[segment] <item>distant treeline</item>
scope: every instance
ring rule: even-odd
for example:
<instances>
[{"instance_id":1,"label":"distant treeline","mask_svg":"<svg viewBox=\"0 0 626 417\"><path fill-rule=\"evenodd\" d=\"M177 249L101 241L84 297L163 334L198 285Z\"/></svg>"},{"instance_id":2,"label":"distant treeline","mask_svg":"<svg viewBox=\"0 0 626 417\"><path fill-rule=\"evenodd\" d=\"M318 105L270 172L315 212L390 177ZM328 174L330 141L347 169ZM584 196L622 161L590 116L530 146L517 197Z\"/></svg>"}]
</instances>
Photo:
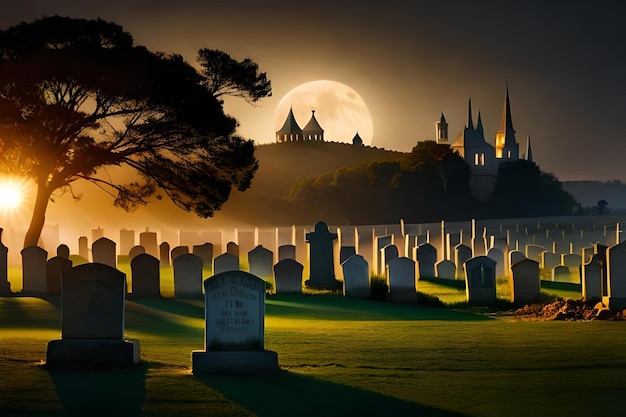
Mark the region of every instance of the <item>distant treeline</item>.
<instances>
[{"instance_id":1,"label":"distant treeline","mask_svg":"<svg viewBox=\"0 0 626 417\"><path fill-rule=\"evenodd\" d=\"M470 185L471 169L460 156L452 151L449 146L437 144L431 140L417 143L410 153L402 155L393 160L367 161L312 177L303 177L294 182L286 199L289 210L299 222L313 222L320 218L335 224L368 224L397 222L400 217L409 222L430 222L444 220L462 220L470 218L496 218L553 216L574 214L579 205L572 195L563 190L561 183L551 174L542 172L536 164L523 160L505 163L501 165L492 196L488 201L479 201L472 196Z\"/></svg>"}]
</instances>

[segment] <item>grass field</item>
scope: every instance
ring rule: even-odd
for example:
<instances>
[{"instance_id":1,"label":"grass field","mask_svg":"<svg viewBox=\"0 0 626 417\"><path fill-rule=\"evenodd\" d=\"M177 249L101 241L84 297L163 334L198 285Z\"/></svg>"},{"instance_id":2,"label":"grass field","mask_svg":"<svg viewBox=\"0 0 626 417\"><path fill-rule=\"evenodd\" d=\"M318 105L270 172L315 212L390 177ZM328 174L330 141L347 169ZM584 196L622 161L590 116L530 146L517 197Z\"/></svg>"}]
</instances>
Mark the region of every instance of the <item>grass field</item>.
<instances>
[{"instance_id":1,"label":"grass field","mask_svg":"<svg viewBox=\"0 0 626 417\"><path fill-rule=\"evenodd\" d=\"M266 302L266 348L278 352L280 371L266 375L218 375L198 377L191 375L191 351L203 348L203 303L198 301L151 300L126 302L126 337L140 339L142 364L131 370L79 372L49 371L42 366L48 341L60 338L60 300L19 297L0 298L0 416L126 415L131 416L382 416L564 416L596 414L623 415L626 408L626 336L625 322L542 322L495 318L450 309L395 305L381 302L350 299L333 295L269 296ZM422 282L419 289L452 301L462 296L461 290Z\"/></svg>"}]
</instances>

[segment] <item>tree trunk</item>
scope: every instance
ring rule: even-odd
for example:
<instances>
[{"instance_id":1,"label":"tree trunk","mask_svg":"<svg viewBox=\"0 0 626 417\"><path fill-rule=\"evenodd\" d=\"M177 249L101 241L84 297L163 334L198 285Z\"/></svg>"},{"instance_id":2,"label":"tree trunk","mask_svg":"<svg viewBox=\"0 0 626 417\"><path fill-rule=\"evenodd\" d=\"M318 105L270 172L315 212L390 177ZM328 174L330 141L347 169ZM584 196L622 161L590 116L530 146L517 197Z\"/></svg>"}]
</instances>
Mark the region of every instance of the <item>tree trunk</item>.
<instances>
[{"instance_id":1,"label":"tree trunk","mask_svg":"<svg viewBox=\"0 0 626 417\"><path fill-rule=\"evenodd\" d=\"M45 215L49 201L50 196L50 192L45 184L38 184L35 205L29 228L25 236L24 244L24 248L37 245L45 222Z\"/></svg>"}]
</instances>

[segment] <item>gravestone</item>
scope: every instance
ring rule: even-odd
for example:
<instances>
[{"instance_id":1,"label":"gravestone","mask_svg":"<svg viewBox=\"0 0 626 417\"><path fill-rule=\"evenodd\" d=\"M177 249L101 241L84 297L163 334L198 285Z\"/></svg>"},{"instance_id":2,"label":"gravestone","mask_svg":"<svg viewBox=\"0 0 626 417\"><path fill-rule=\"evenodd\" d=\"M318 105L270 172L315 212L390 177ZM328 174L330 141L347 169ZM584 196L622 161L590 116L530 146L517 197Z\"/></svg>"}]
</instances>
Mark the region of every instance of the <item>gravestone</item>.
<instances>
[{"instance_id":1,"label":"gravestone","mask_svg":"<svg viewBox=\"0 0 626 417\"><path fill-rule=\"evenodd\" d=\"M516 263L511 266L512 275L510 281L511 301L517 303L529 303L536 300L540 294L540 285L539 264L537 261L530 259L525 259Z\"/></svg>"},{"instance_id":2,"label":"gravestone","mask_svg":"<svg viewBox=\"0 0 626 417\"><path fill-rule=\"evenodd\" d=\"M321 289L329 289L329 290L342 288L342 283L335 279L334 264L333 241L337 239L337 233L331 233L328 229L327 223L319 222L315 226L315 230L306 234L306 242L309 243L309 261L310 277L305 283L306 287Z\"/></svg>"},{"instance_id":3,"label":"gravestone","mask_svg":"<svg viewBox=\"0 0 626 417\"><path fill-rule=\"evenodd\" d=\"M467 260L464 265L466 286L466 296L467 300L470 304L483 305L491 305L496 303L496 288L495 261L486 256L479 256Z\"/></svg>"},{"instance_id":4,"label":"gravestone","mask_svg":"<svg viewBox=\"0 0 626 417\"><path fill-rule=\"evenodd\" d=\"M46 293L48 289L46 275L46 264L48 252L37 246L30 246L21 250L22 261L23 293Z\"/></svg>"},{"instance_id":5,"label":"gravestone","mask_svg":"<svg viewBox=\"0 0 626 417\"><path fill-rule=\"evenodd\" d=\"M376 236L376 231L374 228L372 232L373 234L374 249L373 258L373 269L376 274L384 275L386 273L386 269L385 265L381 261L381 249L388 245L394 244L394 236L386 234L382 236Z\"/></svg>"},{"instance_id":6,"label":"gravestone","mask_svg":"<svg viewBox=\"0 0 626 417\"><path fill-rule=\"evenodd\" d=\"M457 279L464 279L464 270L463 266L465 262L472 257L472 249L467 245L461 243L454 247L454 262L456 266Z\"/></svg>"},{"instance_id":7,"label":"gravestone","mask_svg":"<svg viewBox=\"0 0 626 417\"><path fill-rule=\"evenodd\" d=\"M175 246L171 251L171 262L174 263L175 259L179 256L189 254L189 247L187 246Z\"/></svg>"},{"instance_id":8,"label":"gravestone","mask_svg":"<svg viewBox=\"0 0 626 417\"><path fill-rule=\"evenodd\" d=\"M46 261L46 269L47 291L48 294L58 296L62 295L62 277L64 273L72 269L73 264L69 257L63 257L58 255Z\"/></svg>"},{"instance_id":9,"label":"gravestone","mask_svg":"<svg viewBox=\"0 0 626 417\"><path fill-rule=\"evenodd\" d=\"M228 271L234 271L239 270L239 258L231 253L226 252L216 257L213 262L213 271L215 275Z\"/></svg>"},{"instance_id":10,"label":"gravestone","mask_svg":"<svg viewBox=\"0 0 626 417\"><path fill-rule=\"evenodd\" d=\"M267 282L273 283L273 252L260 245L248 252L248 261L250 269L250 273L265 280Z\"/></svg>"},{"instance_id":11,"label":"gravestone","mask_svg":"<svg viewBox=\"0 0 626 417\"><path fill-rule=\"evenodd\" d=\"M0 296L12 295L12 293L8 279L8 248L3 244L2 239L2 233L4 229L0 228Z\"/></svg>"},{"instance_id":12,"label":"gravestone","mask_svg":"<svg viewBox=\"0 0 626 417\"><path fill-rule=\"evenodd\" d=\"M159 246L159 253L160 265L163 266L167 267L171 266L170 259L170 246L168 242L162 242Z\"/></svg>"},{"instance_id":13,"label":"gravestone","mask_svg":"<svg viewBox=\"0 0 626 417\"><path fill-rule=\"evenodd\" d=\"M399 257L399 252L397 246L394 244L389 244L384 247L380 250L380 254L379 258L381 267L380 274L386 275L387 271L387 267L390 261Z\"/></svg>"},{"instance_id":14,"label":"gravestone","mask_svg":"<svg viewBox=\"0 0 626 417\"><path fill-rule=\"evenodd\" d=\"M590 261L584 264L582 270L582 299L587 302L594 300L598 301L602 299L603 295L602 289L603 281L603 265L602 258L599 254L595 254L591 257Z\"/></svg>"},{"instance_id":15,"label":"gravestone","mask_svg":"<svg viewBox=\"0 0 626 417\"><path fill-rule=\"evenodd\" d=\"M155 257L159 256L159 253L157 237L157 233L146 230L146 231L139 234L139 245L145 248L145 253Z\"/></svg>"},{"instance_id":16,"label":"gravestone","mask_svg":"<svg viewBox=\"0 0 626 417\"><path fill-rule=\"evenodd\" d=\"M357 254L355 246L341 246L340 249L339 259L340 263L341 264L351 257L352 256Z\"/></svg>"},{"instance_id":17,"label":"gravestone","mask_svg":"<svg viewBox=\"0 0 626 417\"><path fill-rule=\"evenodd\" d=\"M450 260L442 260L435 265L436 269L436 273L438 278L454 280L456 277L456 267L455 263Z\"/></svg>"},{"instance_id":18,"label":"gravestone","mask_svg":"<svg viewBox=\"0 0 626 417\"><path fill-rule=\"evenodd\" d=\"M146 253L136 255L131 261L132 281L132 298L160 298L160 261L155 257Z\"/></svg>"},{"instance_id":19,"label":"gravestone","mask_svg":"<svg viewBox=\"0 0 626 417\"><path fill-rule=\"evenodd\" d=\"M278 261L280 261L286 259L296 259L296 245L286 244L278 247Z\"/></svg>"},{"instance_id":20,"label":"gravestone","mask_svg":"<svg viewBox=\"0 0 626 417\"><path fill-rule=\"evenodd\" d=\"M344 296L358 298L367 299L371 298L369 267L367 261L361 256L356 254L351 256L341 264L344 278L343 283L343 290Z\"/></svg>"},{"instance_id":21,"label":"gravestone","mask_svg":"<svg viewBox=\"0 0 626 417\"><path fill-rule=\"evenodd\" d=\"M570 272L569 268L563 265L556 265L552 270L552 281L559 282L571 282Z\"/></svg>"},{"instance_id":22,"label":"gravestone","mask_svg":"<svg viewBox=\"0 0 626 417\"><path fill-rule=\"evenodd\" d=\"M434 265L437 261L437 251L435 247L429 243L425 243L418 246L417 251L417 259L419 271L419 277L436 277Z\"/></svg>"},{"instance_id":23,"label":"gravestone","mask_svg":"<svg viewBox=\"0 0 626 417\"><path fill-rule=\"evenodd\" d=\"M212 372L242 372L247 373L257 371L278 370L277 353L264 349L265 280L243 271L227 271L204 280L205 300L205 332L204 351L192 351L192 371L194 375Z\"/></svg>"},{"instance_id":24,"label":"gravestone","mask_svg":"<svg viewBox=\"0 0 626 417\"><path fill-rule=\"evenodd\" d=\"M626 308L626 241L608 248L606 252L607 270L607 295L603 297L603 304L613 311L620 311Z\"/></svg>"},{"instance_id":25,"label":"gravestone","mask_svg":"<svg viewBox=\"0 0 626 417\"><path fill-rule=\"evenodd\" d=\"M62 339L50 341L47 348L47 367L55 369L78 368L85 367L89 369L102 367L111 368L127 367L138 364L140 359L139 344L138 340L124 340L124 318L126 281L125 274L109 266L102 264L90 263L74 267L63 275L62 286Z\"/></svg>"},{"instance_id":26,"label":"gravestone","mask_svg":"<svg viewBox=\"0 0 626 417\"><path fill-rule=\"evenodd\" d=\"M203 263L201 258L193 254L182 254L173 259L174 281L174 299L197 299L202 297L202 269Z\"/></svg>"},{"instance_id":27,"label":"gravestone","mask_svg":"<svg viewBox=\"0 0 626 417\"><path fill-rule=\"evenodd\" d=\"M228 242L226 246L226 253L228 253L238 258L240 257L240 249L238 244L234 242Z\"/></svg>"},{"instance_id":28,"label":"gravestone","mask_svg":"<svg viewBox=\"0 0 626 417\"><path fill-rule=\"evenodd\" d=\"M85 259L89 260L90 259L89 255L88 238L85 236L80 236L78 242L79 252L79 256L80 256Z\"/></svg>"},{"instance_id":29,"label":"gravestone","mask_svg":"<svg viewBox=\"0 0 626 417\"><path fill-rule=\"evenodd\" d=\"M58 246L56 252L58 257L64 258L65 259L69 259L70 255L70 251L68 246L64 244L62 244Z\"/></svg>"},{"instance_id":30,"label":"gravestone","mask_svg":"<svg viewBox=\"0 0 626 417\"><path fill-rule=\"evenodd\" d=\"M541 254L546 250L544 246L539 245L535 245L529 244L531 245L526 245L526 257L530 259L534 260L538 262L541 260Z\"/></svg>"},{"instance_id":31,"label":"gravestone","mask_svg":"<svg viewBox=\"0 0 626 417\"><path fill-rule=\"evenodd\" d=\"M387 268L387 279L389 288L388 299L391 303L413 304L417 304L416 274L415 261L407 257L399 257L389 261ZM434 272L433 274L429 276L434 276Z\"/></svg>"},{"instance_id":32,"label":"gravestone","mask_svg":"<svg viewBox=\"0 0 626 417\"><path fill-rule=\"evenodd\" d=\"M131 261L137 256L141 254L145 254L146 252L145 248L143 246L139 245L135 246L133 246L128 253L129 258Z\"/></svg>"},{"instance_id":33,"label":"gravestone","mask_svg":"<svg viewBox=\"0 0 626 417\"><path fill-rule=\"evenodd\" d=\"M575 276L579 273L582 263L582 255L570 253L571 254L564 254L561 256L562 260L561 264L566 266L570 269L570 273Z\"/></svg>"},{"instance_id":34,"label":"gravestone","mask_svg":"<svg viewBox=\"0 0 626 417\"><path fill-rule=\"evenodd\" d=\"M98 263L107 265L113 268L117 268L116 250L116 246L115 242L105 237L101 237L95 241L92 245L92 251L93 263Z\"/></svg>"},{"instance_id":35,"label":"gravestone","mask_svg":"<svg viewBox=\"0 0 626 417\"><path fill-rule=\"evenodd\" d=\"M545 269L551 269L561 264L561 254L546 251L542 253L541 267Z\"/></svg>"},{"instance_id":36,"label":"gravestone","mask_svg":"<svg viewBox=\"0 0 626 417\"><path fill-rule=\"evenodd\" d=\"M295 293L302 294L303 265L298 262L294 259L287 258L280 261L274 265L274 269L275 293L278 294Z\"/></svg>"},{"instance_id":37,"label":"gravestone","mask_svg":"<svg viewBox=\"0 0 626 417\"><path fill-rule=\"evenodd\" d=\"M199 245L193 245L192 253L198 256L203 260L203 264L205 268L212 268L213 260L213 244L208 242L203 243L205 244Z\"/></svg>"},{"instance_id":38,"label":"gravestone","mask_svg":"<svg viewBox=\"0 0 626 417\"><path fill-rule=\"evenodd\" d=\"M492 259L496 262L496 277L500 277L506 275L504 264L505 264L504 259L504 253L499 249L494 247L488 250L487 256Z\"/></svg>"}]
</instances>

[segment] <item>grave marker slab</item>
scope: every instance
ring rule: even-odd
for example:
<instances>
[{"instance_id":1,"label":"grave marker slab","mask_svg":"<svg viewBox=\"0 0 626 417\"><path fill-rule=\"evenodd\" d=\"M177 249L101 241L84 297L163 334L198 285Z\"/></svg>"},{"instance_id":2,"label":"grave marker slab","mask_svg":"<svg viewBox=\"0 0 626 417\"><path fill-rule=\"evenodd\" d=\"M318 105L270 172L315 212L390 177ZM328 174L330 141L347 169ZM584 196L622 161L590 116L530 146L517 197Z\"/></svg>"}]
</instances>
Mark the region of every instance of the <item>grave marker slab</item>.
<instances>
[{"instance_id":1,"label":"grave marker slab","mask_svg":"<svg viewBox=\"0 0 626 417\"><path fill-rule=\"evenodd\" d=\"M437 261L437 252L436 247L428 243L418 245L417 252L417 259L419 271L419 277L435 277L435 264Z\"/></svg>"},{"instance_id":2,"label":"grave marker slab","mask_svg":"<svg viewBox=\"0 0 626 417\"><path fill-rule=\"evenodd\" d=\"M168 242L162 242L159 246L159 253L160 265L168 267L171 266L170 259L170 246Z\"/></svg>"},{"instance_id":3,"label":"grave marker slab","mask_svg":"<svg viewBox=\"0 0 626 417\"><path fill-rule=\"evenodd\" d=\"M66 258L59 256L57 256L50 259L46 262L46 269L47 291L48 294L58 296L62 295L62 279L63 273L71 270L73 265L72 261Z\"/></svg>"},{"instance_id":4,"label":"grave marker slab","mask_svg":"<svg viewBox=\"0 0 626 417\"><path fill-rule=\"evenodd\" d=\"M213 262L213 271L215 275L228 271L235 271L240 269L239 258L231 253L226 252L216 257Z\"/></svg>"},{"instance_id":5,"label":"grave marker slab","mask_svg":"<svg viewBox=\"0 0 626 417\"><path fill-rule=\"evenodd\" d=\"M603 297L603 303L613 311L620 311L626 308L626 242L623 242L608 248L606 252L607 270L607 295Z\"/></svg>"},{"instance_id":6,"label":"grave marker slab","mask_svg":"<svg viewBox=\"0 0 626 417\"><path fill-rule=\"evenodd\" d=\"M248 261L250 269L250 273L265 280L267 282L273 282L273 252L260 245L248 252Z\"/></svg>"},{"instance_id":7,"label":"grave marker slab","mask_svg":"<svg viewBox=\"0 0 626 417\"><path fill-rule=\"evenodd\" d=\"M203 263L201 258L193 254L186 253L174 258L173 262L174 278L174 299L197 299L202 297L202 269Z\"/></svg>"},{"instance_id":8,"label":"grave marker slab","mask_svg":"<svg viewBox=\"0 0 626 417\"><path fill-rule=\"evenodd\" d=\"M280 261L286 259L292 259L296 260L296 245L287 244L286 245L282 245L278 247L278 261Z\"/></svg>"},{"instance_id":9,"label":"grave marker slab","mask_svg":"<svg viewBox=\"0 0 626 417\"><path fill-rule=\"evenodd\" d=\"M113 268L117 268L116 249L116 243L113 241L105 237L101 237L92 243L92 251L93 263L99 263L107 265Z\"/></svg>"},{"instance_id":10,"label":"grave marker slab","mask_svg":"<svg viewBox=\"0 0 626 417\"><path fill-rule=\"evenodd\" d=\"M8 249L2 242L2 233L4 229L0 228L0 296L12 295L12 293L8 279Z\"/></svg>"},{"instance_id":11,"label":"grave marker slab","mask_svg":"<svg viewBox=\"0 0 626 417\"><path fill-rule=\"evenodd\" d=\"M454 280L456 277L456 266L454 262L450 260L442 260L435 265L436 269L436 273L438 278Z\"/></svg>"},{"instance_id":12,"label":"grave marker slab","mask_svg":"<svg viewBox=\"0 0 626 417\"><path fill-rule=\"evenodd\" d=\"M157 237L157 233L146 230L145 232L140 233L139 238L139 245L145 248L145 253L155 257L159 256L159 253Z\"/></svg>"},{"instance_id":13,"label":"grave marker slab","mask_svg":"<svg viewBox=\"0 0 626 417\"><path fill-rule=\"evenodd\" d=\"M160 298L160 261L155 257L146 253L135 256L131 261L132 281L132 298Z\"/></svg>"},{"instance_id":14,"label":"grave marker slab","mask_svg":"<svg viewBox=\"0 0 626 417\"><path fill-rule=\"evenodd\" d=\"M23 293L46 293L48 289L46 277L46 264L48 252L37 246L31 246L21 250L22 259Z\"/></svg>"},{"instance_id":15,"label":"grave marker slab","mask_svg":"<svg viewBox=\"0 0 626 417\"><path fill-rule=\"evenodd\" d=\"M511 297L511 301L517 303L529 303L536 300L540 294L540 285L539 264L537 261L530 259L525 259L516 263L511 266L512 275L510 281Z\"/></svg>"},{"instance_id":16,"label":"grave marker slab","mask_svg":"<svg viewBox=\"0 0 626 417\"><path fill-rule=\"evenodd\" d=\"M171 258L172 264L178 256L189 254L189 247L187 246L175 246L171 251Z\"/></svg>"},{"instance_id":17,"label":"grave marker slab","mask_svg":"<svg viewBox=\"0 0 626 417\"><path fill-rule=\"evenodd\" d=\"M583 265L582 274L582 299L588 302L592 300L601 300L603 296L602 288L603 282L603 264L601 255L597 254L594 254L589 261Z\"/></svg>"},{"instance_id":18,"label":"grave marker slab","mask_svg":"<svg viewBox=\"0 0 626 417\"><path fill-rule=\"evenodd\" d=\"M464 265L465 270L466 296L468 302L472 304L481 305L491 305L496 303L496 290L495 261L487 256L479 256L467 260Z\"/></svg>"},{"instance_id":19,"label":"grave marker slab","mask_svg":"<svg viewBox=\"0 0 626 417\"><path fill-rule=\"evenodd\" d=\"M227 271L206 279L203 284L205 292L205 351L192 351L192 371L194 375L203 373L228 371L237 372L244 372L274 370L278 369L278 360L276 352L264 350L265 280L243 271Z\"/></svg>"},{"instance_id":20,"label":"grave marker slab","mask_svg":"<svg viewBox=\"0 0 626 417\"><path fill-rule=\"evenodd\" d=\"M367 299L371 298L369 267L367 261L361 256L356 254L351 256L341 264L344 278L343 284L344 284L343 290L344 296L358 298Z\"/></svg>"},{"instance_id":21,"label":"grave marker slab","mask_svg":"<svg viewBox=\"0 0 626 417\"><path fill-rule=\"evenodd\" d=\"M388 300L393 303L404 303L417 304L417 299L416 278L415 261L406 257L400 257L391 260L388 264L388 281L389 289ZM429 276L434 276L434 274Z\"/></svg>"},{"instance_id":22,"label":"grave marker slab","mask_svg":"<svg viewBox=\"0 0 626 417\"><path fill-rule=\"evenodd\" d=\"M274 289L276 294L280 294L293 293L302 294L303 265L298 262L294 259L287 258L280 261L274 265L274 275L275 287Z\"/></svg>"},{"instance_id":23,"label":"grave marker slab","mask_svg":"<svg viewBox=\"0 0 626 417\"><path fill-rule=\"evenodd\" d=\"M127 367L139 363L140 357L138 340L124 340L124 305L126 286L125 274L109 266L102 264L91 263L78 266L63 274L62 287L62 339L49 341L47 352L47 367L58 369L85 367Z\"/></svg>"}]
</instances>

